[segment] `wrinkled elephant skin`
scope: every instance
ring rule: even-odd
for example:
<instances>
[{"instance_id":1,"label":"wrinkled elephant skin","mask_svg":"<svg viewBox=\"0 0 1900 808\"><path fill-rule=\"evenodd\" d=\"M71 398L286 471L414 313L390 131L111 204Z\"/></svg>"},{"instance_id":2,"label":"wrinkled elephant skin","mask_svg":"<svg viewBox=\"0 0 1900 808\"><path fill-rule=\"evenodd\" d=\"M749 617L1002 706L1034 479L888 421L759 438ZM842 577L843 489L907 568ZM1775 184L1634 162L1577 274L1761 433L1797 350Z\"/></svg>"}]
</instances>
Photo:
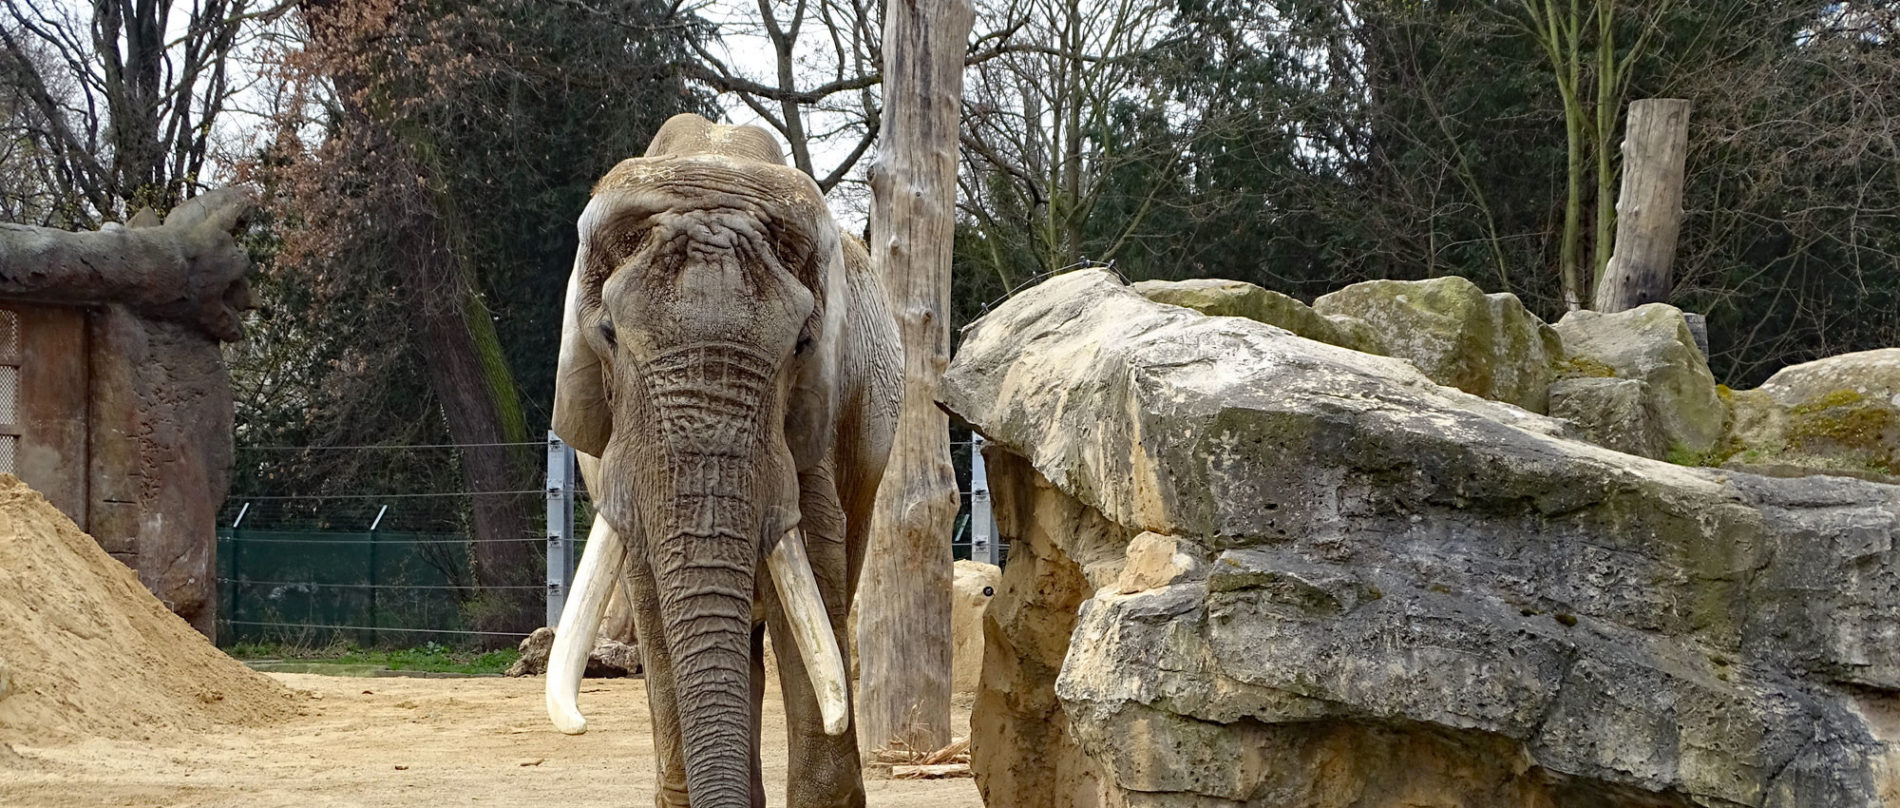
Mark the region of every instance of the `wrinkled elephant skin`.
<instances>
[{"instance_id":1,"label":"wrinkled elephant skin","mask_svg":"<svg viewBox=\"0 0 1900 808\"><path fill-rule=\"evenodd\" d=\"M691 114L668 120L643 157L621 162L600 181L579 223L580 245L569 285L553 419L556 433L590 458L582 469L601 515L556 641L548 682L549 714L564 731L580 731L572 648L592 638L611 583L624 574L644 658L659 766L658 804L716 808L765 804L758 756L765 631L778 651L790 732L789 806L863 805L864 794L839 649L864 547L871 506L887 455L899 401L897 332L863 246L838 231L813 180L785 164L772 136L757 128L718 126Z\"/></svg>"}]
</instances>

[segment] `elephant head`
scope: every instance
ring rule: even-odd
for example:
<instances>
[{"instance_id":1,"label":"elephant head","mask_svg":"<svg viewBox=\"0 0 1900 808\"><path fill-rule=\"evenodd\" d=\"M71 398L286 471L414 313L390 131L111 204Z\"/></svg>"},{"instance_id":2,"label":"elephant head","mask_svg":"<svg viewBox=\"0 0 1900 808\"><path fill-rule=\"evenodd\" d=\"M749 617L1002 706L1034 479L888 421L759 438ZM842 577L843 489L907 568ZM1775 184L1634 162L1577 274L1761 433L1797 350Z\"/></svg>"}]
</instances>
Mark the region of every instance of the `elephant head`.
<instances>
[{"instance_id":1,"label":"elephant head","mask_svg":"<svg viewBox=\"0 0 1900 808\"><path fill-rule=\"evenodd\" d=\"M695 805L740 805L750 800L750 640L761 573L767 569L796 624L797 602L818 603L817 588L801 550L799 472L819 462L831 447L845 291L840 235L813 180L784 164L771 137L756 129L716 127L693 115L669 120L644 157L622 162L600 181L579 222L580 245L570 281L553 418L554 430L577 450L600 459L589 485L601 517L653 573L663 639L672 658L688 789ZM848 721L841 659L820 605L797 634L823 638L805 653L819 692L833 692L838 733Z\"/></svg>"}]
</instances>

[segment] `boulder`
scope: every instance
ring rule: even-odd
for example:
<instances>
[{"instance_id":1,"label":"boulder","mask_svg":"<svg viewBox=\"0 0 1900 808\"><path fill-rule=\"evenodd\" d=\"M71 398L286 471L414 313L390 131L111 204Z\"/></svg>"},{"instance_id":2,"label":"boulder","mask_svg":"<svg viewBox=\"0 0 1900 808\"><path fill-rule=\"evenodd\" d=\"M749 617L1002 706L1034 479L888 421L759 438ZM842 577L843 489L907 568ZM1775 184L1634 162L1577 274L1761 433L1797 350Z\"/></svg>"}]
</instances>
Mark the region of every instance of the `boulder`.
<instances>
[{"instance_id":1,"label":"boulder","mask_svg":"<svg viewBox=\"0 0 1900 808\"><path fill-rule=\"evenodd\" d=\"M1655 408L1655 398L1648 383L1638 379L1594 377L1559 379L1549 389L1549 415L1576 424L1583 437L1600 446L1653 459L1665 458L1671 443Z\"/></svg>"},{"instance_id":2,"label":"boulder","mask_svg":"<svg viewBox=\"0 0 1900 808\"><path fill-rule=\"evenodd\" d=\"M1135 291L1154 301L1193 309L1207 315L1243 317L1283 328L1301 337L1369 353L1384 354L1384 350L1371 328L1361 321L1344 318L1328 318L1296 299L1246 282L1222 279L1193 279L1181 281L1143 281L1132 285Z\"/></svg>"},{"instance_id":3,"label":"boulder","mask_svg":"<svg viewBox=\"0 0 1900 808\"><path fill-rule=\"evenodd\" d=\"M638 645L626 643L601 635L590 653L583 676L587 678L619 678L639 675L643 669ZM540 627L518 644L520 656L504 673L511 677L536 676L545 674L555 632L552 627Z\"/></svg>"},{"instance_id":4,"label":"boulder","mask_svg":"<svg viewBox=\"0 0 1900 808\"><path fill-rule=\"evenodd\" d=\"M953 646L952 651L952 676L953 694L973 694L980 679L984 649L983 617L1001 579L1001 569L997 566L970 560L955 561L951 618Z\"/></svg>"},{"instance_id":5,"label":"boulder","mask_svg":"<svg viewBox=\"0 0 1900 808\"><path fill-rule=\"evenodd\" d=\"M1900 349L1885 349L1840 355L1781 369L1751 395L1735 395L1738 463L1787 470L1891 479L1900 469Z\"/></svg>"},{"instance_id":6,"label":"boulder","mask_svg":"<svg viewBox=\"0 0 1900 808\"><path fill-rule=\"evenodd\" d=\"M1547 389L1555 377L1553 365L1564 358L1564 346L1556 331L1529 312L1513 294L1487 294L1463 277L1449 276L1421 281L1380 280L1355 284L1316 299L1312 310L1331 318L1348 318L1363 322L1379 338L1384 354L1408 360L1432 380L1486 398L1507 402L1534 412L1545 412Z\"/></svg>"},{"instance_id":7,"label":"boulder","mask_svg":"<svg viewBox=\"0 0 1900 808\"><path fill-rule=\"evenodd\" d=\"M1718 396L1716 382L1681 310L1665 304L1650 303L1625 311L1608 314L1584 310L1569 313L1555 325L1572 366L1586 362L1609 368L1617 379L1642 381L1647 407L1661 433L1662 451L1637 452L1659 460L1672 450L1678 456L1708 454L1724 436L1727 409ZM1599 416L1594 419L1601 422L1610 416Z\"/></svg>"},{"instance_id":8,"label":"boulder","mask_svg":"<svg viewBox=\"0 0 1900 808\"><path fill-rule=\"evenodd\" d=\"M1439 386L1406 363L1293 338L1276 328L1154 304L1100 271L1076 271L1021 293L970 327L943 382L941 402L993 442L990 475L1000 533L1011 542L1011 562L985 620L988 643L973 725L972 761L988 806L1313 806L1876 806L1900 794L1900 548L1900 487L1836 478L1780 479L1658 462L1573 439L1565 423Z\"/></svg>"}]
</instances>

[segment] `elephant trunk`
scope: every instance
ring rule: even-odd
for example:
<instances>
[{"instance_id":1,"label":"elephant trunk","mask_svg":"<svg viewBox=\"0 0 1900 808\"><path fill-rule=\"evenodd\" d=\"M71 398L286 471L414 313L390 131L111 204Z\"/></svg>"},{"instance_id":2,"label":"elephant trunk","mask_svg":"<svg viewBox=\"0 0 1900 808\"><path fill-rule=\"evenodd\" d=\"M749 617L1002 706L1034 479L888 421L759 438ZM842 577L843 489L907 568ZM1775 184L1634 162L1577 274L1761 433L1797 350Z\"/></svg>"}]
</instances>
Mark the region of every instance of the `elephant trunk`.
<instances>
[{"instance_id":1,"label":"elephant trunk","mask_svg":"<svg viewBox=\"0 0 1900 808\"><path fill-rule=\"evenodd\" d=\"M631 468L642 490L655 495L641 498L641 518L646 527L646 553L655 579L661 627L671 660L688 792L694 808L749 806L752 801L751 637L758 568L768 538L796 521L796 483L782 439L770 425L782 417L771 404L770 368L742 353L703 348L657 361L649 376L650 416ZM693 369L685 374L664 373L674 362Z\"/></svg>"},{"instance_id":2,"label":"elephant trunk","mask_svg":"<svg viewBox=\"0 0 1900 808\"><path fill-rule=\"evenodd\" d=\"M702 498L682 492L665 509L675 512L657 522L661 529L649 536L662 628L672 662L688 793L695 808L751 805L750 639L759 541L749 508L736 503L708 507L717 494Z\"/></svg>"}]
</instances>

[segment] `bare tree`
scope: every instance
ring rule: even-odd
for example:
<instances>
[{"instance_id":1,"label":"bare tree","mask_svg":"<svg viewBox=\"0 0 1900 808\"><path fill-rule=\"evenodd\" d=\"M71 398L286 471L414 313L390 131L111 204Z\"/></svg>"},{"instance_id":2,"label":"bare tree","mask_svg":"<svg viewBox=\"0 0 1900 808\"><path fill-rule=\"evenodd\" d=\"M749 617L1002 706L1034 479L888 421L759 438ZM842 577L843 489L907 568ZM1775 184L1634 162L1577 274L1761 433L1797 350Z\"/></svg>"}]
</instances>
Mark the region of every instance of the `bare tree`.
<instances>
[{"instance_id":1,"label":"bare tree","mask_svg":"<svg viewBox=\"0 0 1900 808\"><path fill-rule=\"evenodd\" d=\"M1587 306L1584 296L1607 265L1611 251L1616 177L1612 139L1628 94L1633 62L1645 55L1661 21L1672 11L1672 0L1655 0L1647 3L1589 0L1587 7L1574 0L1563 6L1558 0L1519 0L1525 26L1547 56L1561 99L1566 130L1567 189L1560 249L1561 288L1566 308L1573 310ZM1586 154L1594 155L1595 171L1594 253L1588 278L1581 269L1581 227ZM1618 44L1619 18L1636 27L1634 40ZM1585 100L1586 85L1593 85L1592 100Z\"/></svg>"},{"instance_id":2,"label":"bare tree","mask_svg":"<svg viewBox=\"0 0 1900 808\"><path fill-rule=\"evenodd\" d=\"M11 119L44 159L34 164L39 182L74 202L65 209L66 225L89 227L145 206L165 211L202 188L216 122L236 90L228 67L230 56L254 24L281 15L288 5L263 5L253 0L192 0L188 3L121 0L94 0L84 15L62 4L0 0L0 58L5 64L5 90L25 108Z\"/></svg>"},{"instance_id":3,"label":"bare tree","mask_svg":"<svg viewBox=\"0 0 1900 808\"><path fill-rule=\"evenodd\" d=\"M968 169L961 176L963 211L989 233L1025 233L1034 265L1044 271L1086 259L1109 260L1142 223L1145 205L1118 224L1118 233L1095 255L1084 256L1084 229L1117 162L1155 161L1172 168L1170 154L1116 152L1101 137L1118 102L1132 100L1149 107L1165 103L1155 88L1140 86L1139 61L1161 45L1169 7L1151 0L1011 0L979 9L983 27L998 32L987 49L995 54L975 64L966 89L966 123L962 144ZM1171 109L1191 129L1193 110ZM1006 260L993 256L998 272Z\"/></svg>"}]
</instances>

